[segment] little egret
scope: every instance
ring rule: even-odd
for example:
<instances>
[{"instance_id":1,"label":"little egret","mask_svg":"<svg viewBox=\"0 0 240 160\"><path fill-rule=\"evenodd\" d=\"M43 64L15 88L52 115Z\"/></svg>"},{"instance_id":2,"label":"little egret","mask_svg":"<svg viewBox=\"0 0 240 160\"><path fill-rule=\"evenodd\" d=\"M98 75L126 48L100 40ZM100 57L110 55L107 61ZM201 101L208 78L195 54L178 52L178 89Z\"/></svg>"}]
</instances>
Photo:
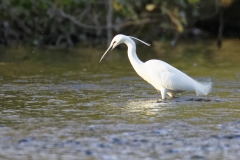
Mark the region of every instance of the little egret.
<instances>
[{"instance_id":1,"label":"little egret","mask_svg":"<svg viewBox=\"0 0 240 160\"><path fill-rule=\"evenodd\" d=\"M120 44L124 43L128 46L128 51L127 51L130 62L137 73L142 78L149 83L161 93L161 97L164 101L166 99L166 95L169 95L171 99L172 98L177 94L182 92L189 91L195 91L197 95L206 95L210 92L211 88L211 82L205 82L201 83L193 79L184 73L174 67L163 61L159 60L149 60L145 63L140 60L139 59L136 54L136 47L135 42L131 39L135 39L149 46L151 45L141 40L134 37L122 35L120 34L114 37L109 47L106 51L101 58L99 62L100 63L101 61L108 52L113 49Z\"/></svg>"}]
</instances>

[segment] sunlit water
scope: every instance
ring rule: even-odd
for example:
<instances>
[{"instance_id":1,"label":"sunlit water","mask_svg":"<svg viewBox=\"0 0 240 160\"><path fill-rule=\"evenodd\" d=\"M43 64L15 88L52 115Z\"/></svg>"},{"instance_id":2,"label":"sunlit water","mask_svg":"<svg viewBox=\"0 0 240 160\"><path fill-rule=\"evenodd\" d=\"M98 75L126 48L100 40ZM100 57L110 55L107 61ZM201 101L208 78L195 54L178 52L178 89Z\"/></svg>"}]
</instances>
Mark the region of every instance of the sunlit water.
<instances>
[{"instance_id":1,"label":"sunlit water","mask_svg":"<svg viewBox=\"0 0 240 160\"><path fill-rule=\"evenodd\" d=\"M214 85L211 94L206 97L198 97L193 93L184 93L177 98L163 103L157 103L160 96L154 88L139 78L130 65L125 54L118 63L114 62L118 57L112 61L107 58L100 64L95 61L83 60L76 64L61 62L56 64L28 62L9 63L5 62L1 63L0 88L0 159L90 159L114 160L123 159L230 159L238 159L240 155L240 87L239 83L240 77L239 64L223 63L210 65L207 61L198 65L190 58L182 58L178 61L173 61L171 64L179 67L187 73L200 80L211 79Z\"/></svg>"}]
</instances>

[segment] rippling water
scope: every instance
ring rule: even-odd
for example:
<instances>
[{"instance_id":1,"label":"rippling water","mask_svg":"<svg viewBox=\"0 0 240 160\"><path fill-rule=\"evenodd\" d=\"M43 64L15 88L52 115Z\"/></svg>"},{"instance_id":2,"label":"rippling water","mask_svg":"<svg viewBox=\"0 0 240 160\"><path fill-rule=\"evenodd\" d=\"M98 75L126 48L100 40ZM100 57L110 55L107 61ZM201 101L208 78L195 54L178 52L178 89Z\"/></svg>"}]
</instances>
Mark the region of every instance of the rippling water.
<instances>
[{"instance_id":1,"label":"rippling water","mask_svg":"<svg viewBox=\"0 0 240 160\"><path fill-rule=\"evenodd\" d=\"M107 59L100 64L95 64L83 60L78 63L71 64L62 62L55 64L28 62L10 63L6 62L1 63L0 88L0 159L101 159L105 160L126 159L235 159L240 156L240 87L239 82L240 78L239 65L230 63L212 64L207 67L201 64L197 66L193 63L194 59L179 59L183 62L172 62L171 64L180 68L197 79L204 80L211 77L214 85L212 93L206 97L198 97L193 93L185 93L177 98L166 103L158 103L159 94L152 87L136 75L129 63L125 54L120 62L114 63ZM186 68L186 63L191 65Z\"/></svg>"}]
</instances>

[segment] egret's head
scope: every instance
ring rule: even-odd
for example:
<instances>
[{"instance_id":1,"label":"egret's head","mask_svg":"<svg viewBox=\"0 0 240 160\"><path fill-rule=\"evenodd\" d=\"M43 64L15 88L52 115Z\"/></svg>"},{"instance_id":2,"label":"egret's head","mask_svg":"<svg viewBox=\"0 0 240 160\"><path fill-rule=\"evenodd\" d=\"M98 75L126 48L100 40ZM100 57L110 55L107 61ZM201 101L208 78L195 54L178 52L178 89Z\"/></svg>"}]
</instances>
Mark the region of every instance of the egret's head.
<instances>
[{"instance_id":1,"label":"egret's head","mask_svg":"<svg viewBox=\"0 0 240 160\"><path fill-rule=\"evenodd\" d=\"M101 61L108 52L113 49L117 46L123 43L124 43L130 39L128 38L132 38L137 40L149 46L151 44L149 44L138 39L134 37L127 36L120 34L119 34L115 36L111 42L109 47L106 51L101 58L99 62L100 63Z\"/></svg>"},{"instance_id":2,"label":"egret's head","mask_svg":"<svg viewBox=\"0 0 240 160\"><path fill-rule=\"evenodd\" d=\"M99 62L100 64L101 61L107 53L113 49L120 44L123 43L123 40L126 36L127 38L127 36L119 34L120 35L116 35L111 42L109 47L106 51L101 58Z\"/></svg>"},{"instance_id":3,"label":"egret's head","mask_svg":"<svg viewBox=\"0 0 240 160\"><path fill-rule=\"evenodd\" d=\"M115 48L117 46L123 43L124 43L124 39L128 38L129 37L121 34L117 35L116 35L111 42L111 43L109 47L111 47L111 50Z\"/></svg>"}]
</instances>

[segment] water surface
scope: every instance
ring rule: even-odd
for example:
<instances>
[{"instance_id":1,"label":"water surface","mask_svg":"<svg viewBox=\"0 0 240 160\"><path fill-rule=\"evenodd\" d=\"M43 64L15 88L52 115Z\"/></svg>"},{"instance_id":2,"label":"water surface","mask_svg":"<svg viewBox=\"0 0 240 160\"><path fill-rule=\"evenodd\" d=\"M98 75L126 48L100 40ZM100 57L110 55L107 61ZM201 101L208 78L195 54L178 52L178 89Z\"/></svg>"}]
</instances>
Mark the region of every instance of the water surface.
<instances>
[{"instance_id":1,"label":"water surface","mask_svg":"<svg viewBox=\"0 0 240 160\"><path fill-rule=\"evenodd\" d=\"M124 50L114 50L98 65L98 61L104 51L92 51L80 54L76 51L68 51L69 56L54 50L56 56L47 55L50 51L41 50L39 55L46 54L40 60L33 59L15 62L2 58L0 73L0 159L85 159L89 160L98 159L108 160L123 159L235 159L240 156L240 88L239 84L240 76L238 56L236 52L230 52L230 58L223 53L219 56L209 49L199 50L190 48L174 53L175 48L168 53L162 55L153 50L148 55L143 50L139 57L143 60L154 58L162 58L172 65L182 70L196 79L201 80L211 79L213 83L213 89L209 96L198 97L193 93L184 93L177 98L166 103L157 103L160 96L154 88L138 77L131 67ZM57 55L64 58L59 60Z\"/></svg>"}]
</instances>

